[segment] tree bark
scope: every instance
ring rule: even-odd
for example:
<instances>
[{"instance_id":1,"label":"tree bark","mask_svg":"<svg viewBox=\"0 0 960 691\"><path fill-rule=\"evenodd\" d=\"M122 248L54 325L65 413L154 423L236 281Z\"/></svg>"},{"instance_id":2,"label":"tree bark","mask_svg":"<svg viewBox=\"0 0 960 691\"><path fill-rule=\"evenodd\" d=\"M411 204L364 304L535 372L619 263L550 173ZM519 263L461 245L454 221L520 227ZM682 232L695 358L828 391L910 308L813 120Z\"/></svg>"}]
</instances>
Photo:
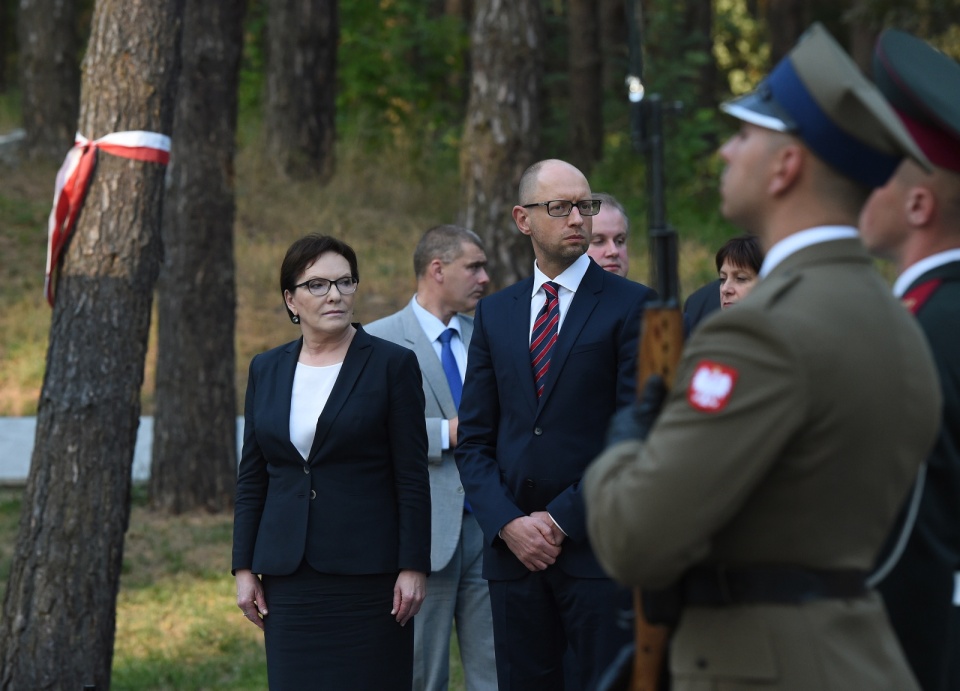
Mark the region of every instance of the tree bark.
<instances>
[{"instance_id":1,"label":"tree bark","mask_svg":"<svg viewBox=\"0 0 960 691\"><path fill-rule=\"evenodd\" d=\"M279 173L293 177L316 176L322 185L329 181L335 171L335 121L336 53L339 31L337 0L268 0L267 93L265 121L267 153Z\"/></svg>"},{"instance_id":2,"label":"tree bark","mask_svg":"<svg viewBox=\"0 0 960 691\"><path fill-rule=\"evenodd\" d=\"M23 150L26 157L35 159L62 160L68 149L73 144L79 104L78 38L76 28L76 0L20 0L18 17L19 69L22 120L26 135Z\"/></svg>"},{"instance_id":3,"label":"tree bark","mask_svg":"<svg viewBox=\"0 0 960 691\"><path fill-rule=\"evenodd\" d=\"M10 27L12 22L11 13L8 6L12 5L12 0L0 0L0 93L6 92L8 85L7 71L8 67L8 55L11 50L11 32Z\"/></svg>"},{"instance_id":4,"label":"tree bark","mask_svg":"<svg viewBox=\"0 0 960 691\"><path fill-rule=\"evenodd\" d=\"M156 396L149 490L152 507L176 514L201 508L213 512L232 509L236 475L236 397L234 341L236 297L233 238L234 204L234 164L238 75L242 45L245 0L232 0L213 3L203 0L186 0L181 54L182 68L174 121L174 143L163 209L163 261L158 287L159 342L156 381Z\"/></svg>"},{"instance_id":5,"label":"tree bark","mask_svg":"<svg viewBox=\"0 0 960 691\"><path fill-rule=\"evenodd\" d=\"M594 164L602 158L603 128L602 106L603 100L602 62L600 48L599 9L595 0L570 0L568 7L569 65L569 78L567 100L570 110L570 124L568 160L587 175Z\"/></svg>"},{"instance_id":6,"label":"tree bark","mask_svg":"<svg viewBox=\"0 0 960 691\"><path fill-rule=\"evenodd\" d=\"M164 166L101 154L73 237L64 255L52 318L45 374L38 409L36 437L0 626L0 688L7 690L79 689L85 683L109 689L115 626L115 609L123 551L123 540L129 517L131 473L153 291L159 267L161 206ZM98 0L84 66L79 131L93 140L113 132L139 129L168 134L171 130L177 71L182 0Z\"/></svg>"},{"instance_id":7,"label":"tree bark","mask_svg":"<svg viewBox=\"0 0 960 691\"><path fill-rule=\"evenodd\" d=\"M520 178L524 170L533 163L539 143L539 89L542 77L541 53L542 49L543 21L538 0L475 0L471 36L471 86L460 156L461 209L459 222L475 231L483 238L492 269L491 282L495 288L505 286L531 273L533 257L530 241L516 229L512 216Z\"/></svg>"},{"instance_id":8,"label":"tree bark","mask_svg":"<svg viewBox=\"0 0 960 691\"><path fill-rule=\"evenodd\" d=\"M599 42L603 64L602 69L605 89L613 92L625 105L627 102L627 89L625 82L629 69L628 24L627 9L624 0L600 0L599 31L600 38Z\"/></svg>"},{"instance_id":9,"label":"tree bark","mask_svg":"<svg viewBox=\"0 0 960 691\"><path fill-rule=\"evenodd\" d=\"M766 16L770 39L770 53L771 65L776 65L795 45L799 37L807 27L809 23L809 0L768 0Z\"/></svg>"}]
</instances>

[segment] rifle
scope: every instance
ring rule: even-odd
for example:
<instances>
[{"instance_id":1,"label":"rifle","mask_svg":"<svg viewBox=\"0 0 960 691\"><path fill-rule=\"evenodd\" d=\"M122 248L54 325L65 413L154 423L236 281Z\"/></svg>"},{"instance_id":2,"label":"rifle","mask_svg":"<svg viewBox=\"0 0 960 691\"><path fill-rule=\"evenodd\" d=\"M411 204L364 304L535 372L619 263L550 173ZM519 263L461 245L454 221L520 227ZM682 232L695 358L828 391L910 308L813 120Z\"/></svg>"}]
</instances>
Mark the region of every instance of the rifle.
<instances>
[{"instance_id":1,"label":"rifle","mask_svg":"<svg viewBox=\"0 0 960 691\"><path fill-rule=\"evenodd\" d=\"M679 294L677 236L675 230L667 223L665 208L662 122L664 109L677 110L683 105L678 102L665 106L659 94L646 94L641 78L643 67L638 22L633 1L628 1L631 74L627 77L628 95L631 105L632 140L635 148L645 153L652 282L658 292L658 300L645 307L638 355L637 390L639 394L651 374L661 375L668 389L672 388L683 345L683 325ZM635 588L633 593L635 649L628 691L657 691L660 685L669 635L668 627L650 623L645 614L641 589Z\"/></svg>"}]
</instances>

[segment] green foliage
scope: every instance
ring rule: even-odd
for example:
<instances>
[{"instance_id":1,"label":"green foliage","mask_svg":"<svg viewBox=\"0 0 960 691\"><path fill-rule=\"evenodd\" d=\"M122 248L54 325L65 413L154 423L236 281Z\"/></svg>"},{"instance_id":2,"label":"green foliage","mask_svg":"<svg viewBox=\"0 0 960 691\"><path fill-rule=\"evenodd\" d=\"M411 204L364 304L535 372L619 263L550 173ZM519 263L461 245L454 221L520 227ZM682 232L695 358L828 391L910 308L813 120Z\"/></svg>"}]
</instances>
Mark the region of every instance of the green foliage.
<instances>
[{"instance_id":1,"label":"green foliage","mask_svg":"<svg viewBox=\"0 0 960 691\"><path fill-rule=\"evenodd\" d=\"M761 22L748 9L746 0L715 0L716 8L714 27L714 45L713 52L719 68L725 76L726 92L733 95L743 94L753 89L769 69L769 46L766 40L766 31Z\"/></svg>"},{"instance_id":2,"label":"green foliage","mask_svg":"<svg viewBox=\"0 0 960 691\"><path fill-rule=\"evenodd\" d=\"M467 26L458 18L446 15L431 16L422 0L354 0L340 4L340 42L338 58L337 128L349 138L355 137L375 149L387 143L407 147L458 147L465 106L465 67L469 41Z\"/></svg>"}]
</instances>

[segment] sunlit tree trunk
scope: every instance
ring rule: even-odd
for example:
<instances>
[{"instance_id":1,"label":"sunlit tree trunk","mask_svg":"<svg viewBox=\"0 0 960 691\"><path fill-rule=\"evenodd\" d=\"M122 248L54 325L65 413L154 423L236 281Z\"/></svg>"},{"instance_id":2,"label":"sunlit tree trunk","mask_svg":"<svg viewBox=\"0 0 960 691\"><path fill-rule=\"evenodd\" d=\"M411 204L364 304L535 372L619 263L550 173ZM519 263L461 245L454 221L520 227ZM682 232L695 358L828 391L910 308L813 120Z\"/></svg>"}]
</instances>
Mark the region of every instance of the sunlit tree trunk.
<instances>
[{"instance_id":1,"label":"sunlit tree trunk","mask_svg":"<svg viewBox=\"0 0 960 691\"><path fill-rule=\"evenodd\" d=\"M77 0L20 0L18 20L18 60L22 118L26 136L23 149L27 157L60 161L73 142L79 104L78 39L76 29ZM6 32L5 25L0 32Z\"/></svg>"},{"instance_id":2,"label":"sunlit tree trunk","mask_svg":"<svg viewBox=\"0 0 960 691\"><path fill-rule=\"evenodd\" d=\"M72 240L63 258L52 318L45 374L38 409L36 437L0 625L0 688L9 691L82 688L85 683L108 690L115 630L115 610L130 503L131 470L138 421L152 297L160 261L160 217L165 169L161 165L101 154ZM98 0L94 12L92 34L84 62L79 130L92 140L117 131L146 130L169 135L173 118L182 0Z\"/></svg>"},{"instance_id":3,"label":"sunlit tree trunk","mask_svg":"<svg viewBox=\"0 0 960 691\"><path fill-rule=\"evenodd\" d=\"M282 174L295 177L316 176L321 183L329 181L335 171L335 116L336 52L339 33L337 0L267 0L268 22L266 123L267 156Z\"/></svg>"},{"instance_id":4,"label":"sunlit tree trunk","mask_svg":"<svg viewBox=\"0 0 960 691\"><path fill-rule=\"evenodd\" d=\"M168 174L163 215L163 261L158 287L159 341L149 495L152 507L176 514L196 509L219 511L232 508L236 474L236 397L234 341L236 299L233 238L234 204L234 158L237 112L237 90L245 0L186 0L181 54L182 68L175 113L173 154Z\"/></svg>"},{"instance_id":5,"label":"sunlit tree trunk","mask_svg":"<svg viewBox=\"0 0 960 691\"><path fill-rule=\"evenodd\" d=\"M459 222L475 231L485 240L494 286L503 287L531 273L533 257L529 240L520 234L512 219L512 209L517 200L517 190L521 174L534 160L539 142L538 95L542 73L540 58L542 50L543 21L538 0L475 0L471 34L471 52L472 70L469 100L460 157L461 210Z\"/></svg>"}]
</instances>

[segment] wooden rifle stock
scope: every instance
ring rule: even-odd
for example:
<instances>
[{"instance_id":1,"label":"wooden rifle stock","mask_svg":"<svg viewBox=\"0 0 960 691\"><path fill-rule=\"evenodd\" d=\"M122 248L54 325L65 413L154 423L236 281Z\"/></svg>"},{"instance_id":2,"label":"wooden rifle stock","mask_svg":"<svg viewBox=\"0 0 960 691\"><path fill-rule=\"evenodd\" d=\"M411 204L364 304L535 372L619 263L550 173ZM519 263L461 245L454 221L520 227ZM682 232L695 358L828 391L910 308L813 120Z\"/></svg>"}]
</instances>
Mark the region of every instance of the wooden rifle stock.
<instances>
[{"instance_id":1,"label":"wooden rifle stock","mask_svg":"<svg viewBox=\"0 0 960 691\"><path fill-rule=\"evenodd\" d=\"M644 312L642 333L639 346L639 360L637 390L639 394L648 378L654 374L662 377L668 389L672 388L683 345L683 323L681 310L675 305L647 307ZM635 653L629 687L629 691L658 691L667 652L667 644L670 632L666 626L651 624L646 618L643 606L641 589L635 588L633 594L634 616Z\"/></svg>"}]
</instances>

